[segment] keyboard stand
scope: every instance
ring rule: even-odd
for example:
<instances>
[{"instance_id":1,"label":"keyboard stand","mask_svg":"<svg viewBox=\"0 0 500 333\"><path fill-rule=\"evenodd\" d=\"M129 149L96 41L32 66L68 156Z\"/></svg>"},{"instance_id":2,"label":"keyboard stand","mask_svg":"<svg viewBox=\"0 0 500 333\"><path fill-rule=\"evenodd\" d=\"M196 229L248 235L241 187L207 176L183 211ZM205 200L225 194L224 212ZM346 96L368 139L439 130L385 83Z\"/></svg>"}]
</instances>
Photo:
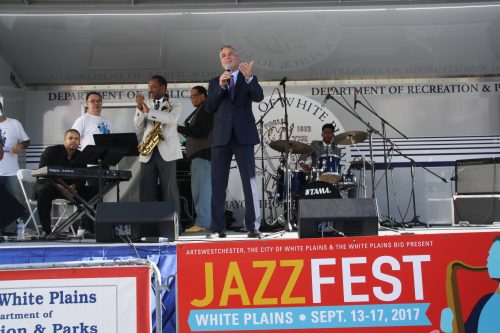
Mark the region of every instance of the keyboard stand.
<instances>
[{"instance_id":1,"label":"keyboard stand","mask_svg":"<svg viewBox=\"0 0 500 333\"><path fill-rule=\"evenodd\" d=\"M99 192L88 201L71 189L71 187L64 181L63 177L54 176L52 177L45 177L50 184L54 186L58 184L62 185L66 189L73 193L73 197L66 197L66 199L73 203L78 209L64 221L61 222L52 232L49 238L55 239L59 237L64 229L72 225L84 214L86 214L95 222L96 211L94 207L98 202L102 201L103 197L112 189L122 181L120 180L108 180L102 187Z\"/></svg>"}]
</instances>

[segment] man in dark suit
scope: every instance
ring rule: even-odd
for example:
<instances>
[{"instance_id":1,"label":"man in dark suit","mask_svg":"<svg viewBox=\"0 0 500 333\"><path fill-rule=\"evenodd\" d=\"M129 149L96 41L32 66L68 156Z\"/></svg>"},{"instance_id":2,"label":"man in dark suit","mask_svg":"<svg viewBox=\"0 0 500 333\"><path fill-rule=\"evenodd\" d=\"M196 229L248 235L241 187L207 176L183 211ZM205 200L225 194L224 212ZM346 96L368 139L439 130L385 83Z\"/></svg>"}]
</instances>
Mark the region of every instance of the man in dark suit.
<instances>
[{"instance_id":1,"label":"man in dark suit","mask_svg":"<svg viewBox=\"0 0 500 333\"><path fill-rule=\"evenodd\" d=\"M211 232L207 234L207 238L224 238L226 229L225 208L226 190L228 183L231 160L234 153L242 181L245 201L245 225L249 238L260 238L259 228L260 223L259 200L256 185L254 146L259 143L258 135L252 110L252 102L259 102L263 100L263 91L256 77L252 75L254 62L240 62L236 51L232 46L224 45L220 50L219 54L222 67L224 71L220 76L213 79L209 82L209 87L207 103L207 111L214 114L212 150L212 211Z\"/></svg>"}]
</instances>

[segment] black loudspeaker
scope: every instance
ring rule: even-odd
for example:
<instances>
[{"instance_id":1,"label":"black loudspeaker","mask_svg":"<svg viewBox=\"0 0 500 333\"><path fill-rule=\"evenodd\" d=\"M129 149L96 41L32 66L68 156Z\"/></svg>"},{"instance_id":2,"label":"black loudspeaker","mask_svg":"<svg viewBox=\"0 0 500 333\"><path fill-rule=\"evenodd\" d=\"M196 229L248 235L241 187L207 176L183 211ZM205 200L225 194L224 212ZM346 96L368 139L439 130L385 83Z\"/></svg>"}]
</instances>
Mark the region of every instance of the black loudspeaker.
<instances>
[{"instance_id":1,"label":"black loudspeaker","mask_svg":"<svg viewBox=\"0 0 500 333\"><path fill-rule=\"evenodd\" d=\"M7 192L3 186L0 186L0 201L1 205L0 214L0 230L6 227L24 214L25 214L25 209L23 205L13 196L8 192Z\"/></svg>"},{"instance_id":2,"label":"black loudspeaker","mask_svg":"<svg viewBox=\"0 0 500 333\"><path fill-rule=\"evenodd\" d=\"M359 198L357 199L307 199L299 200L299 238L313 238L345 236L359 236L378 235L378 219L376 199L368 198Z\"/></svg>"},{"instance_id":3,"label":"black loudspeaker","mask_svg":"<svg viewBox=\"0 0 500 333\"><path fill-rule=\"evenodd\" d=\"M500 158L485 158L481 159L457 160L455 168L456 190L456 194L500 194Z\"/></svg>"},{"instance_id":4,"label":"black loudspeaker","mask_svg":"<svg viewBox=\"0 0 500 333\"><path fill-rule=\"evenodd\" d=\"M172 203L166 202L116 202L112 203L102 203L98 204L96 212L96 242L118 242L129 241L136 242L144 239L151 242L157 241L161 238L168 238L169 241L175 241L178 237L178 218L174 211L174 207Z\"/></svg>"},{"instance_id":5,"label":"black loudspeaker","mask_svg":"<svg viewBox=\"0 0 500 333\"><path fill-rule=\"evenodd\" d=\"M454 208L455 224L459 224L461 222L468 222L469 224L480 225L489 225L500 220L500 195L454 195Z\"/></svg>"}]
</instances>

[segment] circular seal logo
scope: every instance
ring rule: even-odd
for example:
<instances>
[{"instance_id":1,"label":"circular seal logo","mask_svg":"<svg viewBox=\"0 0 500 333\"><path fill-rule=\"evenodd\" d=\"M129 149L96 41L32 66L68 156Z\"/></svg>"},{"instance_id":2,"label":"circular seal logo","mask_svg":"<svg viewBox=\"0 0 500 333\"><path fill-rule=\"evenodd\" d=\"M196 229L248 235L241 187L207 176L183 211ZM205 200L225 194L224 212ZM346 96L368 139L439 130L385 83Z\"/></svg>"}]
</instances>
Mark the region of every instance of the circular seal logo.
<instances>
[{"instance_id":1,"label":"circular seal logo","mask_svg":"<svg viewBox=\"0 0 500 333\"><path fill-rule=\"evenodd\" d=\"M254 106L254 115L258 121L265 113L263 120L263 141L255 149L257 175L263 177L266 190L276 191L281 180L278 178L283 177L280 171L286 168L299 172L298 160L302 156L307 164L311 164L310 154L289 153L289 162L285 161L284 142L286 138L285 115L285 107L279 102L274 104L275 100L266 96L262 102ZM292 94L287 94L288 131L290 141L299 143L300 147L310 147L310 143L314 140L322 140L321 133L323 124L331 123L335 128L335 133L341 133L345 129L333 113L316 101L304 96ZM342 152L343 156L339 156L339 162L341 166L347 166L347 162L350 158L350 150L347 146ZM262 168L262 162L264 158L264 172ZM319 166L311 165L312 169Z\"/></svg>"}]
</instances>

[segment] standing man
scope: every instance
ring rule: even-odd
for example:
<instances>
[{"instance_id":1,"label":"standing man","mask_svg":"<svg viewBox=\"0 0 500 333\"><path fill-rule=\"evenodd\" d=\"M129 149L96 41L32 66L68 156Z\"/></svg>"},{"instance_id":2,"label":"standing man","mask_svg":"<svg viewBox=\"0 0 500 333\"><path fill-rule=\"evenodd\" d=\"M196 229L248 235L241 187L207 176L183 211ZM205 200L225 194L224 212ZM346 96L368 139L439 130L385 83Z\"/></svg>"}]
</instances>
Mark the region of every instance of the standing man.
<instances>
[{"instance_id":1,"label":"standing man","mask_svg":"<svg viewBox=\"0 0 500 333\"><path fill-rule=\"evenodd\" d=\"M0 101L0 144L2 151L3 157L0 161L0 186L2 186L17 199L20 203L24 203L24 199L17 177L17 172L19 169L18 155L30 145L30 140L23 127L19 121L15 119L5 117L2 103Z\"/></svg>"},{"instance_id":2,"label":"standing man","mask_svg":"<svg viewBox=\"0 0 500 333\"><path fill-rule=\"evenodd\" d=\"M46 179L38 178L33 190L33 199L37 201L37 206L41 224L43 229L44 235L48 236L51 232L51 220L52 200L59 198L71 199L76 192L87 200L97 193L96 189L92 187L87 187L84 180L80 180L64 179L71 188L71 192L59 184L51 185ZM75 164L77 158L81 152L77 149L80 144L80 133L74 129L70 129L65 132L63 144L51 146L47 147L40 157L39 168L56 166L63 167L74 167L85 168L86 164Z\"/></svg>"},{"instance_id":3,"label":"standing man","mask_svg":"<svg viewBox=\"0 0 500 333\"><path fill-rule=\"evenodd\" d=\"M71 128L79 132L80 149L82 152L87 145L95 145L94 134L109 134L115 132L115 127L111 121L101 115L102 111L102 97L99 92L93 91L87 93L86 98L86 102L87 112L76 119ZM81 224L78 231L78 235L82 235L87 231L92 231L94 228L94 224L91 219L84 215L81 220ZM91 178L87 180L87 184L95 191L99 191L99 179L95 178ZM95 165L89 165L90 168L96 169L99 167ZM103 169L108 169L108 166L104 166Z\"/></svg>"},{"instance_id":4,"label":"standing man","mask_svg":"<svg viewBox=\"0 0 500 333\"><path fill-rule=\"evenodd\" d=\"M312 149L312 152L307 154L302 154L299 158L299 165L304 171L308 172L313 168L318 168L318 161L320 156L328 154L333 155L337 155L340 159L341 155L341 149L337 147L334 143L334 139L335 137L334 133L335 127L331 123L327 123L322 126L322 132L321 134L322 140L316 140L312 141L310 145ZM307 157L311 157L311 165L306 164Z\"/></svg>"},{"instance_id":5,"label":"standing man","mask_svg":"<svg viewBox=\"0 0 500 333\"><path fill-rule=\"evenodd\" d=\"M194 226L185 230L186 233L191 233L204 231L210 228L211 222L211 199L212 195L211 174L211 152L212 134L213 114L209 113L205 110L205 102L207 98L207 90L201 86L196 86L191 89L191 104L196 108L186 120L184 126L178 126L178 132L187 137L186 150L187 159L191 164L191 191L196 213L196 220Z\"/></svg>"},{"instance_id":6,"label":"standing man","mask_svg":"<svg viewBox=\"0 0 500 333\"><path fill-rule=\"evenodd\" d=\"M94 90L86 94L86 102L87 112L76 119L72 127L80 133L80 150L82 150L88 145L95 145L93 134L109 134L114 132L115 130L113 123L108 119L102 116L102 98L100 94Z\"/></svg>"},{"instance_id":7,"label":"standing man","mask_svg":"<svg viewBox=\"0 0 500 333\"><path fill-rule=\"evenodd\" d=\"M154 148L143 156L142 152L139 158L141 164L140 195L140 201L168 201L173 203L178 217L180 213L180 206L176 175L176 160L181 159L182 155L180 142L177 131L177 122L181 113L181 105L179 101L170 102L167 93L167 81L163 76L155 75L148 82L150 98L153 98L146 102L144 97L141 93L137 93L136 98L137 109L134 118L134 125L137 130L144 130L143 140L141 143ZM155 125L159 130L160 138L156 144L151 144L152 140L146 142L148 138L151 138ZM157 190L159 182L161 192L161 198Z\"/></svg>"},{"instance_id":8,"label":"standing man","mask_svg":"<svg viewBox=\"0 0 500 333\"><path fill-rule=\"evenodd\" d=\"M207 234L207 239L226 237L225 201L232 156L235 156L242 182L245 201L245 225L248 237L253 238L259 238L260 216L258 195L256 185L254 146L259 143L258 135L252 110L252 102L259 102L264 98L262 88L259 84L256 76L253 76L253 69L254 61L241 63L236 51L231 45L224 45L220 50L219 54L221 65L224 71L220 76L213 79L209 82L209 89L207 103L207 111L215 114L213 129L212 156L212 217L211 232Z\"/></svg>"}]
</instances>

